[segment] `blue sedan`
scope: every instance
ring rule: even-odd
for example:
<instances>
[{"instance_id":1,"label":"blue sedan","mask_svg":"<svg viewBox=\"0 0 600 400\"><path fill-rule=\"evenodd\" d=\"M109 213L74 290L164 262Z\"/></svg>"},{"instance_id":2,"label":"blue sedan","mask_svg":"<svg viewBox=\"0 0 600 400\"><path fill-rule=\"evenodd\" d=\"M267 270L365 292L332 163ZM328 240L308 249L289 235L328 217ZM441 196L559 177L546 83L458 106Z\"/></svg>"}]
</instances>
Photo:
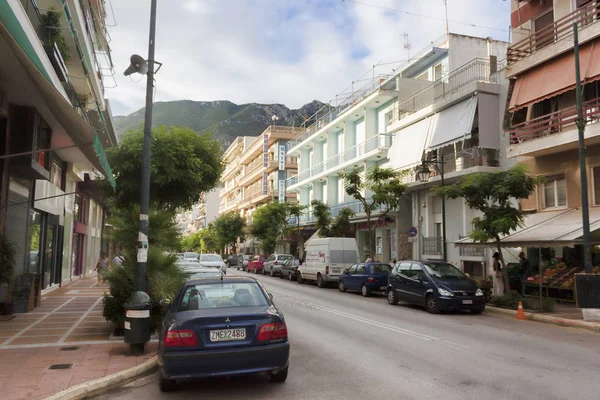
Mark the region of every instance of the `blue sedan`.
<instances>
[{"instance_id":1,"label":"blue sedan","mask_svg":"<svg viewBox=\"0 0 600 400\"><path fill-rule=\"evenodd\" d=\"M338 288L340 292L346 292L347 290L360 291L363 296L370 296L372 292L385 292L388 280L388 276L392 268L389 264L376 262L368 262L353 265L342 273L338 279Z\"/></svg>"},{"instance_id":2,"label":"blue sedan","mask_svg":"<svg viewBox=\"0 0 600 400\"><path fill-rule=\"evenodd\" d=\"M159 383L161 391L171 391L176 389L176 380L263 373L269 374L272 382L283 382L287 379L289 364L289 345L286 325L282 314L273 303L271 296L257 280L247 277L222 277L190 280L180 290L172 303L167 300L161 300L161 305L170 308L162 322L159 335L158 362L160 376Z\"/></svg>"}]
</instances>

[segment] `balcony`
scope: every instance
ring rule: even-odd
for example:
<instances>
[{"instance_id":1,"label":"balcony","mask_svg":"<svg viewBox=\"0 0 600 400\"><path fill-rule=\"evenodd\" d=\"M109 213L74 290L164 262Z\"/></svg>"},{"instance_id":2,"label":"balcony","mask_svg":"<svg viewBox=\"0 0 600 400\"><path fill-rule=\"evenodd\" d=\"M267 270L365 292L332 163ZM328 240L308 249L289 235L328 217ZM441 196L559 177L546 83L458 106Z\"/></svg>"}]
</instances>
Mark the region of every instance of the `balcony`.
<instances>
[{"instance_id":1,"label":"balcony","mask_svg":"<svg viewBox=\"0 0 600 400\"><path fill-rule=\"evenodd\" d=\"M600 16L600 1L593 1L581 7L571 13L555 21L553 24L541 29L522 40L508 47L507 58L508 65L513 64L544 48L564 39L571 37L573 33L573 25L577 24L579 30L597 22ZM571 40L571 46L573 45Z\"/></svg>"},{"instance_id":2,"label":"balcony","mask_svg":"<svg viewBox=\"0 0 600 400\"><path fill-rule=\"evenodd\" d=\"M577 145L578 139L576 106L573 106L512 126L509 132L510 147L507 156L512 157L526 155L541 155L549 151L560 151L574 149ZM592 126L585 133L586 141L593 137L600 136L600 127L596 124L600 119L600 97L583 102L583 119L586 126Z\"/></svg>"},{"instance_id":3,"label":"balcony","mask_svg":"<svg viewBox=\"0 0 600 400\"><path fill-rule=\"evenodd\" d=\"M459 256L462 257L477 258L481 258L485 257L486 253L486 249L482 247L459 247ZM467 238L468 236L459 235L459 240Z\"/></svg>"},{"instance_id":4,"label":"balcony","mask_svg":"<svg viewBox=\"0 0 600 400\"><path fill-rule=\"evenodd\" d=\"M423 254L427 256L442 256L442 250L443 246L441 237L422 237L423 249Z\"/></svg>"}]
</instances>

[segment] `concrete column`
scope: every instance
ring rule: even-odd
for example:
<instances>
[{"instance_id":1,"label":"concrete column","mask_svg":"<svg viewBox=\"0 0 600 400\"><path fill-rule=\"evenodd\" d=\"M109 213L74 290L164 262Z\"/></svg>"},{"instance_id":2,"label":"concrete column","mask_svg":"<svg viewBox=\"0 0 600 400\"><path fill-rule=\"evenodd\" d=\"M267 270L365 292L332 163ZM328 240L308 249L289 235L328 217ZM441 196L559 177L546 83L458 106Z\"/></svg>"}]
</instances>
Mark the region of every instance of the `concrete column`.
<instances>
[{"instance_id":1,"label":"concrete column","mask_svg":"<svg viewBox=\"0 0 600 400\"><path fill-rule=\"evenodd\" d=\"M367 108L364 110L365 128L365 136L367 139L376 135L377 135L377 110L374 108Z\"/></svg>"},{"instance_id":2,"label":"concrete column","mask_svg":"<svg viewBox=\"0 0 600 400\"><path fill-rule=\"evenodd\" d=\"M323 146L322 142L317 141L314 143L314 147L313 160L315 166L323 161L324 161Z\"/></svg>"},{"instance_id":3,"label":"concrete column","mask_svg":"<svg viewBox=\"0 0 600 400\"><path fill-rule=\"evenodd\" d=\"M318 181L314 181L316 182L313 182L313 195L315 200L323 201L323 186L322 182Z\"/></svg>"},{"instance_id":4,"label":"concrete column","mask_svg":"<svg viewBox=\"0 0 600 400\"><path fill-rule=\"evenodd\" d=\"M310 149L304 149L304 147L301 151L300 157L298 159L298 168L299 172L300 172L304 171L309 168Z\"/></svg>"},{"instance_id":5,"label":"concrete column","mask_svg":"<svg viewBox=\"0 0 600 400\"><path fill-rule=\"evenodd\" d=\"M391 241L392 237L390 229L382 229L381 233L382 235L382 257L381 261L385 263L390 262L391 258L390 259L391 253Z\"/></svg>"},{"instance_id":6,"label":"concrete column","mask_svg":"<svg viewBox=\"0 0 600 400\"><path fill-rule=\"evenodd\" d=\"M299 203L302 205L310 205L310 200L309 196L310 188L308 187L301 187L299 193Z\"/></svg>"},{"instance_id":7,"label":"concrete column","mask_svg":"<svg viewBox=\"0 0 600 400\"><path fill-rule=\"evenodd\" d=\"M327 204L331 206L332 205L339 204L339 202L337 194L337 182L338 178L336 177L327 177L327 183L326 187L327 191Z\"/></svg>"},{"instance_id":8,"label":"concrete column","mask_svg":"<svg viewBox=\"0 0 600 400\"><path fill-rule=\"evenodd\" d=\"M338 154L338 143L337 138L339 131L334 131L336 132L329 132L327 136L327 152L326 159L328 159L332 157L337 154Z\"/></svg>"},{"instance_id":9,"label":"concrete column","mask_svg":"<svg viewBox=\"0 0 600 400\"><path fill-rule=\"evenodd\" d=\"M345 145L344 149L346 150L356 145L356 135L355 122L345 121L344 124L344 139Z\"/></svg>"}]
</instances>

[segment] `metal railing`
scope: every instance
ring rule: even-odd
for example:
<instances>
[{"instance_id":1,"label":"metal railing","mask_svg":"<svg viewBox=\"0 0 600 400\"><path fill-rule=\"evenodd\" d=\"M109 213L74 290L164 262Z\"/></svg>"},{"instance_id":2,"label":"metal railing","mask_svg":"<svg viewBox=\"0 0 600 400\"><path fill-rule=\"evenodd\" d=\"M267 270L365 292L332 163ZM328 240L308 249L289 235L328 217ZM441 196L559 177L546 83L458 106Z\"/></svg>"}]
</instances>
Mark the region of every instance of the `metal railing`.
<instances>
[{"instance_id":1,"label":"metal railing","mask_svg":"<svg viewBox=\"0 0 600 400\"><path fill-rule=\"evenodd\" d=\"M427 255L442 256L442 237L422 237L423 243L423 254Z\"/></svg>"},{"instance_id":2,"label":"metal railing","mask_svg":"<svg viewBox=\"0 0 600 400\"><path fill-rule=\"evenodd\" d=\"M501 78L499 74L495 73L498 64L486 59L477 58L446 75L402 101L398 105L399 112L402 117L408 114L413 113L475 82L480 82L499 83Z\"/></svg>"},{"instance_id":3,"label":"metal railing","mask_svg":"<svg viewBox=\"0 0 600 400\"><path fill-rule=\"evenodd\" d=\"M286 180L286 187L288 187L297 183L298 181L298 175L294 175Z\"/></svg>"},{"instance_id":4,"label":"metal railing","mask_svg":"<svg viewBox=\"0 0 600 400\"><path fill-rule=\"evenodd\" d=\"M509 132L510 144L516 144L548 136L570 130L577 129L577 110L575 105L555 112L512 126ZM583 103L583 118L586 125L597 123L600 119L600 98L596 98Z\"/></svg>"},{"instance_id":5,"label":"metal railing","mask_svg":"<svg viewBox=\"0 0 600 400\"><path fill-rule=\"evenodd\" d=\"M509 46L507 54L507 60L509 65L523 59L537 51L545 47L558 41L571 36L573 32L573 25L576 23L579 29L597 22L600 18L600 1L592 1L587 4L578 8L572 12L557 20L552 24L533 33L524 39Z\"/></svg>"},{"instance_id":6,"label":"metal railing","mask_svg":"<svg viewBox=\"0 0 600 400\"><path fill-rule=\"evenodd\" d=\"M481 247L460 247L459 250L459 256L464 257L485 257L486 251L486 249ZM459 236L459 240L462 239L468 238L468 236L460 235Z\"/></svg>"}]
</instances>

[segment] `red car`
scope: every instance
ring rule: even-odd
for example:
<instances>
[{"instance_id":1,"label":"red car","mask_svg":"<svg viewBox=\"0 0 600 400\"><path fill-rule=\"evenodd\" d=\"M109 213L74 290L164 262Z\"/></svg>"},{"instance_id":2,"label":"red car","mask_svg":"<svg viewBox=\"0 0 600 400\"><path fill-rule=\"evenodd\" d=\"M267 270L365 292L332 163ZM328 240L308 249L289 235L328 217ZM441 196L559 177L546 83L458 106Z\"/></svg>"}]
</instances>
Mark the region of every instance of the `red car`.
<instances>
[{"instance_id":1,"label":"red car","mask_svg":"<svg viewBox=\"0 0 600 400\"><path fill-rule=\"evenodd\" d=\"M256 274L262 272L264 263L266 259L266 256L262 255L257 255L252 258L248 263L247 272L251 273L252 272Z\"/></svg>"}]
</instances>

